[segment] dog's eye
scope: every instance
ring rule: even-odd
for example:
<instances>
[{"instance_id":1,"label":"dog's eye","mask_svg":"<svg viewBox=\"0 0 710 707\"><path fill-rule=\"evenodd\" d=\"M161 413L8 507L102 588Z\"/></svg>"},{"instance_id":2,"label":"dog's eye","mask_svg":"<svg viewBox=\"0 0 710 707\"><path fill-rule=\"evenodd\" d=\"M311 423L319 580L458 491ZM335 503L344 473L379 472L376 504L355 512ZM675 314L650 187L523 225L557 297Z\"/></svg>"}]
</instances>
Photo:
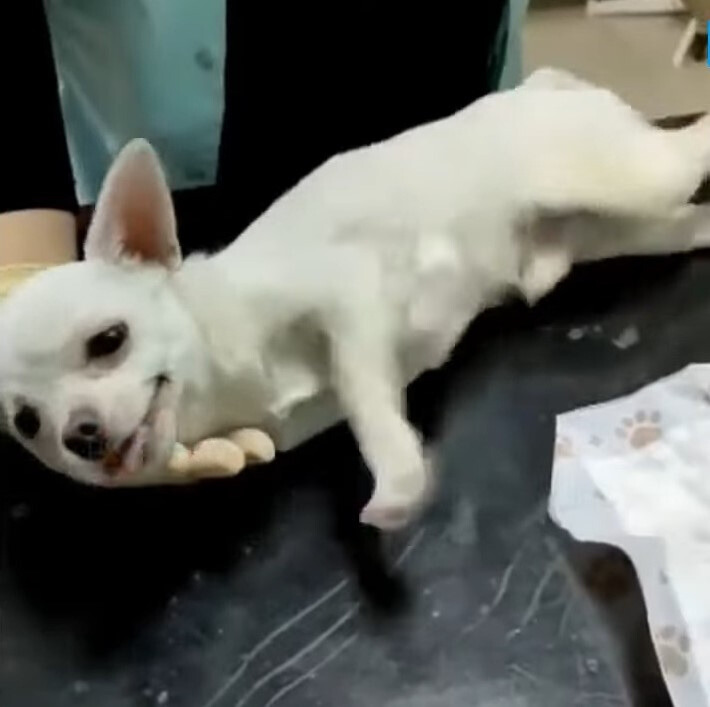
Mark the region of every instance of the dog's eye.
<instances>
[{"instance_id":1,"label":"dog's eye","mask_svg":"<svg viewBox=\"0 0 710 707\"><path fill-rule=\"evenodd\" d=\"M39 415L35 409L26 405L22 405L14 416L14 425L20 435L29 440L34 439L40 431L41 423Z\"/></svg>"},{"instance_id":2,"label":"dog's eye","mask_svg":"<svg viewBox=\"0 0 710 707\"><path fill-rule=\"evenodd\" d=\"M128 325L122 322L114 325L95 335L89 339L86 345L86 355L89 360L94 360L109 357L119 352L127 340L129 335Z\"/></svg>"}]
</instances>

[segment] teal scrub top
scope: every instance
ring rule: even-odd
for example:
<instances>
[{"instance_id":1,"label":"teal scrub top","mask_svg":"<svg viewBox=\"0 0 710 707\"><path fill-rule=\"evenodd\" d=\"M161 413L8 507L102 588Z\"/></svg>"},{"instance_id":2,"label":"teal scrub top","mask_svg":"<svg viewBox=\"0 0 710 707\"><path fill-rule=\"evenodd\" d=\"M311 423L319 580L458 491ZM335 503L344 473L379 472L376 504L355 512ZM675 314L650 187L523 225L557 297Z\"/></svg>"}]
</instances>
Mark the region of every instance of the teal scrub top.
<instances>
[{"instance_id":1,"label":"teal scrub top","mask_svg":"<svg viewBox=\"0 0 710 707\"><path fill-rule=\"evenodd\" d=\"M119 148L132 137L143 136L154 144L163 161L171 188L186 189L215 183L223 109L223 72L225 56L225 0L44 0L59 77L59 90L79 203L94 203L103 177ZM501 39L503 60L499 79L503 88L515 85L520 79L520 31L528 0L510 0Z\"/></svg>"}]
</instances>

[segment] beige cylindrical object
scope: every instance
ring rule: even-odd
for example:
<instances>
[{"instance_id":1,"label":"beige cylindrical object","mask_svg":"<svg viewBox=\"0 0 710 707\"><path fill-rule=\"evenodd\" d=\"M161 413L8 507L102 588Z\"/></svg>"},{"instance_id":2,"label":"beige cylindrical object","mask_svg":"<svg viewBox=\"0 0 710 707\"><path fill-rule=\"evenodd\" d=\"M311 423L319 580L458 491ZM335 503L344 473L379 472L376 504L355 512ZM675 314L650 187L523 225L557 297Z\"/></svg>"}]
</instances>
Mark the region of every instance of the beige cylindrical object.
<instances>
[{"instance_id":1,"label":"beige cylindrical object","mask_svg":"<svg viewBox=\"0 0 710 707\"><path fill-rule=\"evenodd\" d=\"M182 444L176 443L173 449L172 456L168 463L168 471L173 474L181 475L185 475L188 473L191 456L191 452Z\"/></svg>"},{"instance_id":2,"label":"beige cylindrical object","mask_svg":"<svg viewBox=\"0 0 710 707\"><path fill-rule=\"evenodd\" d=\"M189 473L197 477L203 474L207 476L230 476L239 473L246 465L245 454L240 447L231 440L220 438L212 438L200 442L194 449L188 465Z\"/></svg>"},{"instance_id":3,"label":"beige cylindrical object","mask_svg":"<svg viewBox=\"0 0 710 707\"><path fill-rule=\"evenodd\" d=\"M268 435L259 429L244 428L230 435L229 439L240 447L249 463L267 463L273 461L276 453L274 443Z\"/></svg>"}]
</instances>

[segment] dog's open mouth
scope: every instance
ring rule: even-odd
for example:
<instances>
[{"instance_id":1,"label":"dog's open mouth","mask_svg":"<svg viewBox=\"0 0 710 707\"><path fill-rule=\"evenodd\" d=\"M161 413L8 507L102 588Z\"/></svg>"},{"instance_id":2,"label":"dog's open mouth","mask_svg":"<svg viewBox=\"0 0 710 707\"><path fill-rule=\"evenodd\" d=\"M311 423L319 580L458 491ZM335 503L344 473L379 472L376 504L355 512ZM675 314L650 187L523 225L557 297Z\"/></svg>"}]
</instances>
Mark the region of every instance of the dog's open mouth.
<instances>
[{"instance_id":1,"label":"dog's open mouth","mask_svg":"<svg viewBox=\"0 0 710 707\"><path fill-rule=\"evenodd\" d=\"M104 471L111 476L115 476L119 474L130 474L145 466L149 459L149 444L151 437L151 433L161 406L161 394L170 381L166 375L162 374L155 378L154 390L149 403L147 411L137 428L119 446L108 449L102 463Z\"/></svg>"}]
</instances>

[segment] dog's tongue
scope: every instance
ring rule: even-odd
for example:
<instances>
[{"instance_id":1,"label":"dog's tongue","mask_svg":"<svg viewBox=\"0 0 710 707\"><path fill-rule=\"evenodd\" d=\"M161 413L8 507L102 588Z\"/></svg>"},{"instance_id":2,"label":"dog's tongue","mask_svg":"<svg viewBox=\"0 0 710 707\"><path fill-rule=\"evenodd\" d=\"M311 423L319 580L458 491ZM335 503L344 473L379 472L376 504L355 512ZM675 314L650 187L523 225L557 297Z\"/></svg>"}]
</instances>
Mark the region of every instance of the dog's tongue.
<instances>
[{"instance_id":1,"label":"dog's tongue","mask_svg":"<svg viewBox=\"0 0 710 707\"><path fill-rule=\"evenodd\" d=\"M141 425L134 436L133 441L126 452L123 463L123 472L131 474L138 470L143 465L145 448L148 440L148 427L145 425Z\"/></svg>"},{"instance_id":2,"label":"dog's tongue","mask_svg":"<svg viewBox=\"0 0 710 707\"><path fill-rule=\"evenodd\" d=\"M104 462L104 468L108 474L112 475L127 474L131 474L137 471L144 462L144 454L145 448L148 438L148 425L141 425L135 433L123 443L117 450L110 452Z\"/></svg>"}]
</instances>

